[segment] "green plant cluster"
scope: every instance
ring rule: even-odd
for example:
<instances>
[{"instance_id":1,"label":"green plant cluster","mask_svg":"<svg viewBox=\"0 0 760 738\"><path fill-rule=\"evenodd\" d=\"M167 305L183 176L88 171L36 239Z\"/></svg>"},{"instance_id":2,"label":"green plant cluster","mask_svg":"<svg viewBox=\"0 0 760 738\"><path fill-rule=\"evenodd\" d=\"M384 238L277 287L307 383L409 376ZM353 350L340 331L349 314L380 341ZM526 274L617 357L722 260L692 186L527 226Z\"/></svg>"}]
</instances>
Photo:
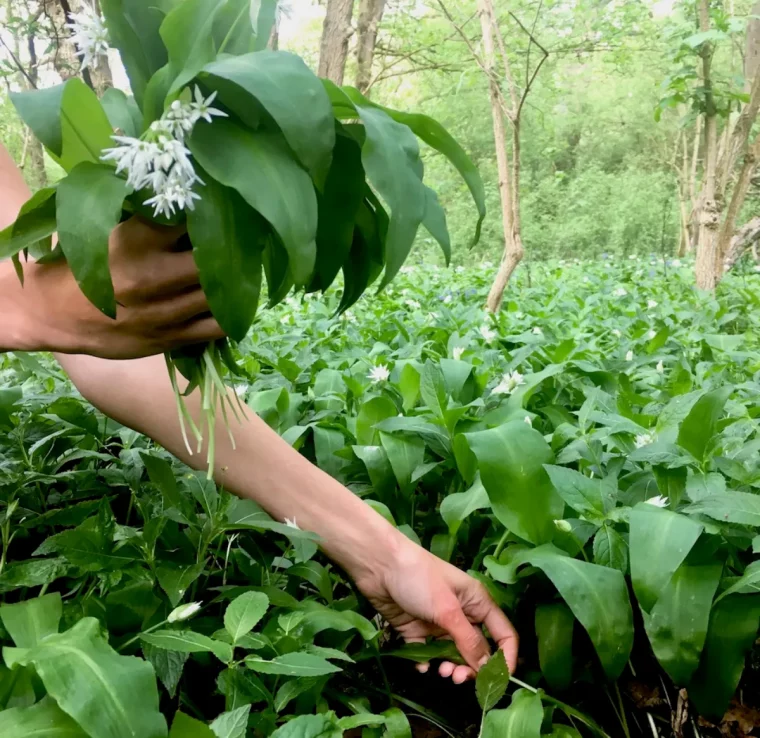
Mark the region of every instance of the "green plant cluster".
<instances>
[{"instance_id":1,"label":"green plant cluster","mask_svg":"<svg viewBox=\"0 0 760 738\"><path fill-rule=\"evenodd\" d=\"M451 248L446 218L436 193L425 184L418 137L449 159L468 185L477 207L474 243L478 241L486 200L480 175L464 151L440 124L426 116L394 111L371 103L357 90L320 80L297 55L266 48L275 19L275 0L163 0L147 11L141 3L107 0L103 4L105 28L127 71L133 96L111 87L100 98L76 76L57 86L11 95L19 114L66 176L55 184L37 191L22 207L18 219L0 233L0 258L12 258L23 281L22 255L44 263L65 258L82 292L106 317L117 317L117 301L109 266L109 239L114 228L134 214L162 224L185 224L199 278L213 316L232 341L244 338L256 315L263 276L267 282L270 305L280 302L294 286L312 292L327 290L342 270L344 281L342 309L350 307L376 279L385 287L402 267L422 225L441 246L448 264ZM167 356L186 443L188 428L200 450L207 427L209 478L214 470L214 424L217 403L234 415L235 403L227 403L222 376L236 370L227 339L194 349L176 351ZM197 428L181 397L198 387L203 395L203 424ZM178 388L177 370L190 381L187 387Z\"/></svg>"},{"instance_id":2,"label":"green plant cluster","mask_svg":"<svg viewBox=\"0 0 760 738\"><path fill-rule=\"evenodd\" d=\"M693 291L689 266L632 259L568 265L549 263L516 281L515 296L495 320L481 310L489 280L481 271L406 267L397 283L338 318L339 292L324 301L294 296L259 318L254 333L240 344L239 362L255 380L237 380L240 397L286 440L433 553L472 572L507 612L522 635L521 686L505 709L508 681L497 657L477 680L485 735L540 736L626 735L626 703L619 702L617 720L599 709L601 692L641 672L685 688L698 712L720 717L738 686L760 621L756 552L760 550L758 324L753 308L760 302L760 276L731 274L713 299ZM4 667L0 667L0 735L21 738L40 725L55 726L60 736L331 736L361 725L365 736L411 736L407 714L422 715L449 731L439 705L420 705L404 697L394 665L456 655L447 643L393 644L356 590L319 552L313 535L273 520L253 502L237 500L133 432L99 415L80 399L54 364L46 358L20 354L3 358L0 371L0 593ZM368 378L380 365L389 368L388 380Z\"/></svg>"}]
</instances>

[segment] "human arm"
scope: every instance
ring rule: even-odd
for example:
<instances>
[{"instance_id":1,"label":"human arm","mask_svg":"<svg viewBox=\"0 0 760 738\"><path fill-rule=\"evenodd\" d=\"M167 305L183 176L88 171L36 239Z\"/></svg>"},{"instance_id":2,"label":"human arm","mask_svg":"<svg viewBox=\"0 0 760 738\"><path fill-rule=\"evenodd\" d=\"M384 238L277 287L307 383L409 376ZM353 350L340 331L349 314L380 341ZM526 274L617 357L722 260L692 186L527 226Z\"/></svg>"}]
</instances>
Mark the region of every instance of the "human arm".
<instances>
[{"instance_id":1,"label":"human arm","mask_svg":"<svg viewBox=\"0 0 760 738\"><path fill-rule=\"evenodd\" d=\"M117 227L111 235L109 256L116 297L119 304L116 320L106 317L84 297L64 260L45 265L23 262L25 282L22 287L11 260L0 261L0 351L15 350L20 351L51 350L68 353L86 353L109 358L132 358L150 355L190 343L204 342L221 337L222 332L208 312L208 305L202 292L191 252L176 250L184 229L159 227L132 217ZM12 223L30 194L21 174L5 148L0 144L0 231Z\"/></svg>"},{"instance_id":2,"label":"human arm","mask_svg":"<svg viewBox=\"0 0 760 738\"><path fill-rule=\"evenodd\" d=\"M216 481L238 496L255 500L278 520L295 519L300 528L319 534L323 551L352 577L376 609L409 641L424 641L427 636L451 636L470 667L442 664L439 671L459 683L465 681L489 654L489 647L478 624L483 623L503 651L513 672L517 663L517 634L479 582L413 543L358 497L295 451L250 410L237 422L231 418L231 428L238 449L233 450L222 421L216 425ZM206 453L189 455L182 439L172 388L163 361L158 357L133 361L114 362L79 356L60 356L60 361L84 396L112 418L147 435L191 466L202 468ZM199 419L200 405L197 391L187 399L191 413Z\"/></svg>"}]
</instances>

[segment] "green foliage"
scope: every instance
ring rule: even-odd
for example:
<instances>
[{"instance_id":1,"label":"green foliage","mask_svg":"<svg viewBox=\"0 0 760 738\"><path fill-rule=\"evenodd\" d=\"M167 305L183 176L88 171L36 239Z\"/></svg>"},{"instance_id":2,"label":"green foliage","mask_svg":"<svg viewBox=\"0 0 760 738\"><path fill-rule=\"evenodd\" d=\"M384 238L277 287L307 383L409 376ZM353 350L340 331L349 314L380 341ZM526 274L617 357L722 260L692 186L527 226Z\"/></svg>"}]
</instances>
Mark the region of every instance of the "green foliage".
<instances>
[{"instance_id":1,"label":"green foliage","mask_svg":"<svg viewBox=\"0 0 760 738\"><path fill-rule=\"evenodd\" d=\"M264 314L236 357L251 376L241 393L275 430L423 545L474 571L507 610L523 638L526 666L551 696L517 692L511 707L486 712L484 734L512 724L547 735L575 735L562 714L594 724L554 698L584 675L584 694L594 695L631 660L654 659L704 714L719 715L738 686L760 619L753 548L759 526L757 327L753 312L742 309L760 288L757 276L728 278L715 301L698 302L687 270L628 260L621 265L603 261L567 269L553 263L518 283L521 299L491 319L479 307L489 283L480 272L405 268L397 284L340 317L334 314L342 294L294 299ZM5 663L12 674L38 673L43 688L23 705L0 703L0 721L24 725L52 713L66 731L93 730L79 690L71 698L61 687L90 678L75 653L102 665L116 705L139 698L142 710L126 712L160 735L164 720L178 736L243 725L243 707L250 731L291 733L317 724L336 734L357 722L371 730L405 733L403 722L366 680L378 648L383 660L460 659L451 643L380 644L370 608L358 602L342 576L317 553L313 535L272 520L251 500L238 500L172 462L144 439L95 413L76 397L52 362L19 355L2 359L0 529L4 552L0 582ZM507 675L488 681L500 655L480 673L477 691L491 709ZM192 701L194 718L176 715L175 702L155 702L154 691ZM370 700L357 715L338 695L355 688ZM506 372L522 374L510 394L495 393ZM541 703L556 707L554 727L539 719ZM114 729L115 707L96 716ZM383 365L389 378L372 381L368 374ZM582 708L594 714L602 700L592 697ZM647 653L630 652L634 634Z\"/></svg>"}]
</instances>

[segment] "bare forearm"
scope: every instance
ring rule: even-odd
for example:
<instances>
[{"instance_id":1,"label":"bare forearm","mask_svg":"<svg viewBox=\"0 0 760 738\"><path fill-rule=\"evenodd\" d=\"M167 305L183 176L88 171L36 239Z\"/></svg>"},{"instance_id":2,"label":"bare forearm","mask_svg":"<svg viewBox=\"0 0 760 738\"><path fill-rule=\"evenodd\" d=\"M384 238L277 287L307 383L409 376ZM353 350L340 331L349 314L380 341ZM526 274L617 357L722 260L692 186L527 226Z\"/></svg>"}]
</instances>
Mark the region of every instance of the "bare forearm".
<instances>
[{"instance_id":1,"label":"bare forearm","mask_svg":"<svg viewBox=\"0 0 760 738\"><path fill-rule=\"evenodd\" d=\"M248 411L240 423L230 417L237 448L233 450L221 419L217 424L216 443L216 478L218 483L238 496L253 499L279 520L295 519L300 527L319 534L325 553L355 577L360 577L367 569L377 566L378 553L393 547L401 534L351 492L312 464L293 449L252 412ZM79 356L59 356L59 360L84 395L105 413L122 423L149 436L186 463L197 468L205 468L205 452L190 456L183 442L173 392L162 357L118 362ZM188 398L189 409L196 418L201 417L198 393Z\"/></svg>"}]
</instances>

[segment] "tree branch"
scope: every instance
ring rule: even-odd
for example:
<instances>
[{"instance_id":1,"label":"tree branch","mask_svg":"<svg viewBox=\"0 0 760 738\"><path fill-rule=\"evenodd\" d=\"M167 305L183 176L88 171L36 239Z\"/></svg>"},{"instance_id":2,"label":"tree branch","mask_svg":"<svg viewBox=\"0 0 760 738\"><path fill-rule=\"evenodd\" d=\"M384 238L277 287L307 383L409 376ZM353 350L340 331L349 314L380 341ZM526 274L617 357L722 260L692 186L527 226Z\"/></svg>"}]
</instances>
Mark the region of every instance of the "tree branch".
<instances>
[{"instance_id":1,"label":"tree branch","mask_svg":"<svg viewBox=\"0 0 760 738\"><path fill-rule=\"evenodd\" d=\"M4 40L0 34L0 42L6 49L10 55L15 65L20 72L27 80L33 89L37 89L37 85L13 51Z\"/></svg>"}]
</instances>

